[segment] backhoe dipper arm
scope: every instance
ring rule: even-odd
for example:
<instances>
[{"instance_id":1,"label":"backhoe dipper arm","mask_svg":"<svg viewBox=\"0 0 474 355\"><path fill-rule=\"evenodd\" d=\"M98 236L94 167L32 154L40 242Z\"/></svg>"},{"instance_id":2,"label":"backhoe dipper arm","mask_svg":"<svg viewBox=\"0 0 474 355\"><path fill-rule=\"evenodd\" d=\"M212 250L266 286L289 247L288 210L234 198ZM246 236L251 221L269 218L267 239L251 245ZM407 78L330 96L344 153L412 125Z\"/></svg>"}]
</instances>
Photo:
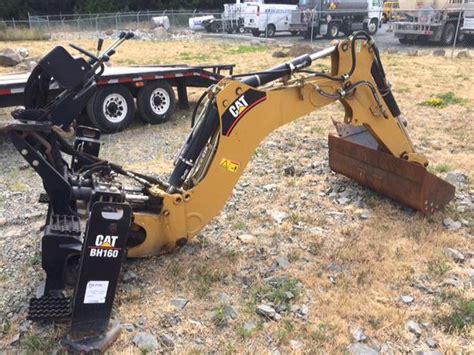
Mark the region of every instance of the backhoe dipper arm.
<instances>
[{"instance_id":1,"label":"backhoe dipper arm","mask_svg":"<svg viewBox=\"0 0 474 355\"><path fill-rule=\"evenodd\" d=\"M167 191L159 186L151 187L150 194L163 199L163 207L159 215L143 212L134 213L135 228L144 228L147 237L144 242L130 249L128 255L132 257L141 257L161 253L185 244L187 240L197 234L223 207L257 147L265 137L281 126L338 100L345 108L345 123L355 126L365 126L382 148L395 157L418 163L424 168L428 161L423 156L415 153L411 142L399 118L399 109L386 83L380 60L372 41L368 36L360 40L356 35L324 51L300 57L262 73L247 77L240 81L233 79L224 79L213 89L207 104L177 159L175 169L170 179L170 187ZM299 78L291 75L311 65L312 61L331 54L332 66L331 74L310 72ZM282 81L269 85L264 85L282 77Z\"/></svg>"}]
</instances>

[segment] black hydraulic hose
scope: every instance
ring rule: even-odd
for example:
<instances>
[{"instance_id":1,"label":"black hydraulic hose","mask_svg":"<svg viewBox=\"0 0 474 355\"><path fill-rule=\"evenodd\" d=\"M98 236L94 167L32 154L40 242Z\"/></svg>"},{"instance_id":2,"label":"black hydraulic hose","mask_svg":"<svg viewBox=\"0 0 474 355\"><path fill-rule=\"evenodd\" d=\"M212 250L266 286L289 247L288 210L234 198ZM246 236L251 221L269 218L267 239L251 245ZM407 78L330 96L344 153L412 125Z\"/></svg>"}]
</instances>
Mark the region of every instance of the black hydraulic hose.
<instances>
[{"instance_id":1,"label":"black hydraulic hose","mask_svg":"<svg viewBox=\"0 0 474 355\"><path fill-rule=\"evenodd\" d=\"M242 80L242 82L252 87L257 87L263 85L280 78L286 75L289 75L298 70L308 67L312 64L312 60L309 54L305 54L290 61L279 65L274 67L259 74L253 75Z\"/></svg>"},{"instance_id":2,"label":"black hydraulic hose","mask_svg":"<svg viewBox=\"0 0 474 355\"><path fill-rule=\"evenodd\" d=\"M213 134L215 133L219 126L219 116L217 107L215 101L208 102L209 108L208 113L203 119L202 124L198 126L194 132L189 136L184 149L179 157L175 167L170 177L169 182L171 188L180 188L183 184L186 178L186 174L192 168L205 145Z\"/></svg>"},{"instance_id":3,"label":"black hydraulic hose","mask_svg":"<svg viewBox=\"0 0 474 355\"><path fill-rule=\"evenodd\" d=\"M382 93L382 97L389 109L394 117L400 116L401 112L395 99L390 89L386 83L385 77L382 73L381 67L378 62L374 61L371 68L371 73L377 86L379 90Z\"/></svg>"},{"instance_id":4,"label":"black hydraulic hose","mask_svg":"<svg viewBox=\"0 0 474 355\"><path fill-rule=\"evenodd\" d=\"M194 127L196 117L199 107L204 99L208 94L208 93L207 89L199 98L195 107L192 114L191 123L191 128Z\"/></svg>"},{"instance_id":5,"label":"black hydraulic hose","mask_svg":"<svg viewBox=\"0 0 474 355\"><path fill-rule=\"evenodd\" d=\"M362 36L366 39L370 41L372 39L368 33L364 31L358 31L353 34L353 38L351 44L351 53L352 63L350 71L346 74L348 78L352 75L355 70L356 64L355 45L357 39Z\"/></svg>"},{"instance_id":6,"label":"black hydraulic hose","mask_svg":"<svg viewBox=\"0 0 474 355\"><path fill-rule=\"evenodd\" d=\"M191 135L188 139L182 152L170 177L169 182L171 189L182 187L188 173L192 168L203 149L206 144L219 127L219 114L215 102L210 102L208 111L203 120L202 124ZM244 78L242 82L252 87L257 87L263 85L311 65L312 61L309 54L305 54L290 61L274 67L266 71Z\"/></svg>"}]
</instances>

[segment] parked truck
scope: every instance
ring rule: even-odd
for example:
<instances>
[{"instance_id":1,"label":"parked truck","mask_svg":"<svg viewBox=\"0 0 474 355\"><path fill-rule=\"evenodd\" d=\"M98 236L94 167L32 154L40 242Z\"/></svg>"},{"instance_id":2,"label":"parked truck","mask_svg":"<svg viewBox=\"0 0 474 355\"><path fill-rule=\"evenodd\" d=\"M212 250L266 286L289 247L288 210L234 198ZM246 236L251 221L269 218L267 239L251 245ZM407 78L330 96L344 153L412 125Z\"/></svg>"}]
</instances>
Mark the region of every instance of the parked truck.
<instances>
[{"instance_id":1,"label":"parked truck","mask_svg":"<svg viewBox=\"0 0 474 355\"><path fill-rule=\"evenodd\" d=\"M413 43L419 41L437 42L443 45L452 45L458 32L458 42L462 41L464 33L460 30L464 20L463 10L469 0L399 0L400 6L400 20L393 23L393 28L394 34L402 44Z\"/></svg>"},{"instance_id":2,"label":"parked truck","mask_svg":"<svg viewBox=\"0 0 474 355\"><path fill-rule=\"evenodd\" d=\"M290 32L291 13L297 9L297 5L279 4L268 4L248 3L244 24L246 30L250 31L253 35L257 37L263 34L267 37L274 37L277 32Z\"/></svg>"},{"instance_id":3,"label":"parked truck","mask_svg":"<svg viewBox=\"0 0 474 355\"><path fill-rule=\"evenodd\" d=\"M462 33L464 36L464 40L465 42L470 44L474 44L474 0L467 0L469 1L465 4L464 19L462 27Z\"/></svg>"},{"instance_id":4,"label":"parked truck","mask_svg":"<svg viewBox=\"0 0 474 355\"><path fill-rule=\"evenodd\" d=\"M224 11L220 14L204 20L202 23L203 28L208 32L212 32L243 33L250 30L256 37L263 33L267 33L268 37L273 37L274 33L280 31L288 31L291 13L292 8L286 9L286 14L282 15L282 9L274 9L280 7L286 7L283 5L296 5L299 0L236 0L235 3L224 4Z\"/></svg>"},{"instance_id":5,"label":"parked truck","mask_svg":"<svg viewBox=\"0 0 474 355\"><path fill-rule=\"evenodd\" d=\"M363 29L374 35L378 30L383 12L381 0L300 0L297 10L293 12L290 27L291 32L299 32L306 38L311 38L320 35L329 38L337 38L342 31L347 35L354 31Z\"/></svg>"}]
</instances>

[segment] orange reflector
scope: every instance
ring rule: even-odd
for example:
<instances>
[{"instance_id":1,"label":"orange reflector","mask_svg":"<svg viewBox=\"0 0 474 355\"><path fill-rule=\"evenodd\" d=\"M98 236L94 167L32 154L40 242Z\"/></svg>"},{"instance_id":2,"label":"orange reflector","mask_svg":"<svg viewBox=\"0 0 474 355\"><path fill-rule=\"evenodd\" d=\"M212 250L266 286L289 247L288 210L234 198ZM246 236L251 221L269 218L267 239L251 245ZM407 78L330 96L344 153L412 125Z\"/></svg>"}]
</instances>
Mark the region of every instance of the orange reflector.
<instances>
[{"instance_id":1,"label":"orange reflector","mask_svg":"<svg viewBox=\"0 0 474 355\"><path fill-rule=\"evenodd\" d=\"M145 83L141 81L137 82L136 81L135 86L138 88L145 86Z\"/></svg>"}]
</instances>

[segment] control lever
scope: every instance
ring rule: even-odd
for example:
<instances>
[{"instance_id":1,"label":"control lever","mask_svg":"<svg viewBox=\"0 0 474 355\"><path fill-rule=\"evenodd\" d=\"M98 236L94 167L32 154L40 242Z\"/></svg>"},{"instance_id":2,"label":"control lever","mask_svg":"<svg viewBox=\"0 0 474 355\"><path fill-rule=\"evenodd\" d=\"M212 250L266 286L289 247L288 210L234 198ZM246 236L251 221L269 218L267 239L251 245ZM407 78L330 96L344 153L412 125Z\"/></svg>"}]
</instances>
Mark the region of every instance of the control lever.
<instances>
[{"instance_id":1,"label":"control lever","mask_svg":"<svg viewBox=\"0 0 474 355\"><path fill-rule=\"evenodd\" d=\"M94 62L98 62L100 60L97 56L90 52L86 50L71 43L70 42L69 46L76 50L80 52L94 60Z\"/></svg>"},{"instance_id":2,"label":"control lever","mask_svg":"<svg viewBox=\"0 0 474 355\"><path fill-rule=\"evenodd\" d=\"M100 51L101 51L103 46L104 40L103 38L99 38L98 41L97 45L97 49L96 56L98 57L100 55Z\"/></svg>"}]
</instances>

